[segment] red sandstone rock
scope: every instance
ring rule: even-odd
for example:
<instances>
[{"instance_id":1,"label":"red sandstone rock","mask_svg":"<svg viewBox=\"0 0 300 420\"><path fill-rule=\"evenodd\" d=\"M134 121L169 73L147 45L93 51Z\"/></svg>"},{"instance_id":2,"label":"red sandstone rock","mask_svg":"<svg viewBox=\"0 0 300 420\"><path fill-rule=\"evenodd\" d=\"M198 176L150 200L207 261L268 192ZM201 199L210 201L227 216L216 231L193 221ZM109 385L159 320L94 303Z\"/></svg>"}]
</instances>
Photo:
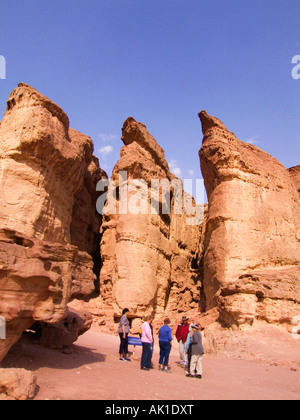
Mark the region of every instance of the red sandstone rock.
<instances>
[{"instance_id":1,"label":"red sandstone rock","mask_svg":"<svg viewBox=\"0 0 300 420\"><path fill-rule=\"evenodd\" d=\"M62 349L64 353L72 353L72 344L77 341L78 337L90 329L92 322L92 315L86 311L82 312L77 310L69 306L65 318L56 323L48 323L38 322L39 344L43 346L55 349Z\"/></svg>"},{"instance_id":2,"label":"red sandstone rock","mask_svg":"<svg viewBox=\"0 0 300 420\"><path fill-rule=\"evenodd\" d=\"M204 287L207 299L208 308L219 306L221 313L221 319L229 325L251 323L256 319L262 319L271 322L291 322L292 317L300 313L300 291L299 287L300 267L300 202L297 190L298 169L294 168L290 173L274 158L258 148L240 141L217 119L202 111L199 115L201 120L204 137L200 155L201 167L205 182L209 203L205 237L204 272Z\"/></svg>"},{"instance_id":3,"label":"red sandstone rock","mask_svg":"<svg viewBox=\"0 0 300 420\"><path fill-rule=\"evenodd\" d=\"M0 400L29 400L34 398L36 391L36 382L37 378L35 373L24 369L0 369Z\"/></svg>"},{"instance_id":4,"label":"red sandstone rock","mask_svg":"<svg viewBox=\"0 0 300 420\"><path fill-rule=\"evenodd\" d=\"M130 118L125 121L122 131L123 148L112 175L116 190L116 215L111 212L108 205L101 229L102 217L96 213L97 183L106 177L93 153L93 146L90 138L70 128L68 117L58 106L29 86L21 84L10 95L4 117L0 124L0 315L6 319L6 340L0 340L0 362L22 332L35 321L46 322L44 341L49 345L70 343L87 324L78 322L76 328L69 327L67 305L70 300L87 296L94 290L94 283L102 265L100 277L100 297L80 305L83 310L87 307L100 324L115 329L114 318L125 306L130 308L134 331L140 324L140 319L149 312L155 316L154 326L160 326L166 314L176 324L184 313L204 328L219 320L228 325L252 324L256 320L289 324L300 311L299 269L300 265L300 231L299 166L287 170L275 159L255 146L240 142L220 121L203 111L200 115L204 137L200 157L209 202L201 224L193 224L183 205L181 214L175 214L176 188L172 185L169 214L163 214L161 208L168 205L167 195L160 192L153 202L153 179L175 182L179 181L170 171L163 150L143 125ZM128 191L128 202L123 210L122 189L137 178L143 183ZM147 207L145 214L128 211L131 205L143 202ZM150 211L157 201L160 207L158 215ZM194 205L193 199L183 194L181 183L178 191ZM147 186L147 196L139 195L143 185ZM126 182L119 177L122 171L126 172Z\"/></svg>"},{"instance_id":5,"label":"red sandstone rock","mask_svg":"<svg viewBox=\"0 0 300 420\"><path fill-rule=\"evenodd\" d=\"M102 218L96 212L96 183L106 174L100 169L98 161L93 155L93 145L90 138L70 128L68 117L60 107L28 85L20 84L9 96L5 113L0 125L0 308L0 315L6 319L6 340L0 340L0 361L25 329L35 321L55 323L64 318L69 300L89 295L94 289L95 275L93 271L97 272L92 257L99 263L99 229Z\"/></svg>"},{"instance_id":6,"label":"red sandstone rock","mask_svg":"<svg viewBox=\"0 0 300 420\"><path fill-rule=\"evenodd\" d=\"M174 196L171 201L170 214L151 214L151 199L153 191L151 180L156 179L171 182L177 179L170 171L163 150L147 130L143 124L136 122L132 117L125 121L122 131L122 139L125 145L121 150L119 162L115 166L111 179L118 189L117 214L108 213L104 218L102 229L103 233L101 245L101 254L103 262L100 278L100 293L104 305L111 309L110 313L114 312L119 314L124 307L130 308L132 317L137 318L137 324L145 313L151 313L158 319L168 313L175 316L179 312L189 311L198 307L199 295L198 285L199 275L197 263L193 268L193 261L198 260L202 225L189 226L187 222L188 216L184 210L181 214L174 214ZM142 180L148 189L144 202L147 207L146 214L132 214L129 209L129 202L135 198L136 192L128 192L128 209L122 215L120 210L122 203L122 188L127 188L131 181L138 179ZM127 175L127 181L120 185L120 174L123 170ZM166 197L162 194L156 197L160 205L166 202ZM179 190L182 194L182 183ZM103 316L107 318L105 311Z\"/></svg>"},{"instance_id":7,"label":"red sandstone rock","mask_svg":"<svg viewBox=\"0 0 300 420\"><path fill-rule=\"evenodd\" d=\"M293 167L289 169L289 172L292 179L300 195L300 165Z\"/></svg>"},{"instance_id":8,"label":"red sandstone rock","mask_svg":"<svg viewBox=\"0 0 300 420\"><path fill-rule=\"evenodd\" d=\"M0 361L4 357L9 349L19 338L22 332L28 328L36 321L55 323L65 317L68 303L71 299L84 297L93 291L93 264L90 256L78 250L75 246L55 244L28 237L7 229L1 229L0 236L0 313L6 320L6 340L0 340Z\"/></svg>"}]
</instances>

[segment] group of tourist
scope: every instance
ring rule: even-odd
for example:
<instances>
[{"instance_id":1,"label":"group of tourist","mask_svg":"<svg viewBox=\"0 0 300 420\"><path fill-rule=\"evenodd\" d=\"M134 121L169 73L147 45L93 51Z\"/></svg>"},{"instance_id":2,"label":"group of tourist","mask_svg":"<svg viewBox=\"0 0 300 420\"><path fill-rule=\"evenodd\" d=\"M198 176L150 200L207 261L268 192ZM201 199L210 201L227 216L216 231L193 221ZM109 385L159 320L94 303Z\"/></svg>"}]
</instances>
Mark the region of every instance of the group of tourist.
<instances>
[{"instance_id":1,"label":"group of tourist","mask_svg":"<svg viewBox=\"0 0 300 420\"><path fill-rule=\"evenodd\" d=\"M204 352L202 341L202 337L199 326L197 323L190 324L187 316L183 316L181 322L177 327L175 336L179 344L180 363L182 367L186 369L186 377L202 378L202 359ZM153 319L151 316L145 316L144 321L140 329L140 336L142 345L141 370L146 371L154 369L152 361L154 345L154 339L152 323ZM168 373L172 372L169 365L169 358L172 346L173 337L172 336L172 331L170 326L171 322L169 318L164 318L164 324L159 330L158 336L160 353L159 358L159 370ZM122 311L122 316L120 320L118 330L120 338L120 346L119 350L120 358L119 360L123 362L130 362L128 347L128 337L130 330L130 323L127 317L130 309L126 308Z\"/></svg>"}]
</instances>

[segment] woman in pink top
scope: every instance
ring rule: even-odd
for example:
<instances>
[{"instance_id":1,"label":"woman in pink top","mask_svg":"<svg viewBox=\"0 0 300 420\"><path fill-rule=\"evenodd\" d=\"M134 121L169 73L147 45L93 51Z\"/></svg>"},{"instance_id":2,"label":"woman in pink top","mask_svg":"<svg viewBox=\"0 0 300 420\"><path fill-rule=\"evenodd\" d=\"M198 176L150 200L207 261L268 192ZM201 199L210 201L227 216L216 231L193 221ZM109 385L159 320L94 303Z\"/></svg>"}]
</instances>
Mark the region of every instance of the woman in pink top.
<instances>
[{"instance_id":1,"label":"woman in pink top","mask_svg":"<svg viewBox=\"0 0 300 420\"><path fill-rule=\"evenodd\" d=\"M151 329L150 325L152 322L152 317L150 316L145 316L144 318L144 322L141 327L141 337L142 347L141 366L141 370L145 370L148 371L152 368L152 364L151 359L152 358L151 345L153 342L153 338Z\"/></svg>"}]
</instances>

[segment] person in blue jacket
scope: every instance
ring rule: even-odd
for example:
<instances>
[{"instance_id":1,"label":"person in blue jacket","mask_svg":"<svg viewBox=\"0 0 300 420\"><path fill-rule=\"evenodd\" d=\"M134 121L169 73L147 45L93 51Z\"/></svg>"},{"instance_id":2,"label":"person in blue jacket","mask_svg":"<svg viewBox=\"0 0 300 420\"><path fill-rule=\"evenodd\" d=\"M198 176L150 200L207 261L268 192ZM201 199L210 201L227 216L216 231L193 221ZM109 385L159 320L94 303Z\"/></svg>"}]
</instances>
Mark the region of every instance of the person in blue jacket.
<instances>
[{"instance_id":1,"label":"person in blue jacket","mask_svg":"<svg viewBox=\"0 0 300 420\"><path fill-rule=\"evenodd\" d=\"M171 322L169 318L165 318L164 322L164 326L160 328L158 337L159 339L160 354L159 363L159 370L169 373L171 372L169 365L169 357L171 350L172 344L171 344L173 339L172 337L172 333L171 329L169 325Z\"/></svg>"}]
</instances>

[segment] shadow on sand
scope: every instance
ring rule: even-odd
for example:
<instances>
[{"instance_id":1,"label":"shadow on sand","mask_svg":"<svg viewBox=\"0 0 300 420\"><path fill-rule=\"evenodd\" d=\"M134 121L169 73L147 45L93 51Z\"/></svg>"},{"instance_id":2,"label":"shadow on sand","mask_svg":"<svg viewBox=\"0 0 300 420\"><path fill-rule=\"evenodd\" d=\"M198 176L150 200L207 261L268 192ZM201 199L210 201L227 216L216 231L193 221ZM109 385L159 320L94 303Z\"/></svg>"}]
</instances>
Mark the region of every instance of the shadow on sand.
<instances>
[{"instance_id":1,"label":"shadow on sand","mask_svg":"<svg viewBox=\"0 0 300 420\"><path fill-rule=\"evenodd\" d=\"M88 365L105 362L106 358L106 354L99 353L99 349L84 347L73 343L71 354L65 354L59 349L52 349L43 347L23 337L12 347L2 363L2 368L22 368L33 371L37 370L42 367L45 367L55 369L71 369L78 368L84 365Z\"/></svg>"}]
</instances>

